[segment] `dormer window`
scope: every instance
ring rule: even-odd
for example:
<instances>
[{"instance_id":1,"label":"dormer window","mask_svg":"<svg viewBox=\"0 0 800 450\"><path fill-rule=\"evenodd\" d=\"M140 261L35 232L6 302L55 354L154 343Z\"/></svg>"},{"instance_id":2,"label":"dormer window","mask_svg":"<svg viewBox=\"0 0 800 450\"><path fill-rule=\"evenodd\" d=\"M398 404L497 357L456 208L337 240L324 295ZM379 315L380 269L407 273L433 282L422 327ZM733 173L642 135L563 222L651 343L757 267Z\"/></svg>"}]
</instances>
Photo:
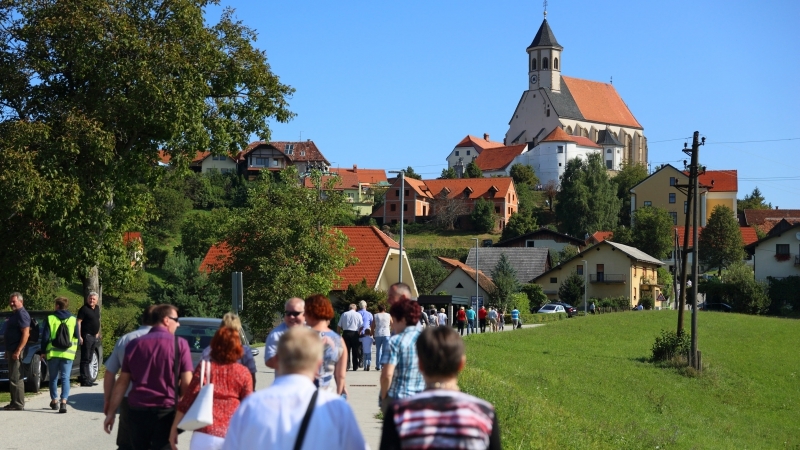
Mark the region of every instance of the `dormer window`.
<instances>
[{"instance_id":1,"label":"dormer window","mask_svg":"<svg viewBox=\"0 0 800 450\"><path fill-rule=\"evenodd\" d=\"M294 144L285 144L284 151L287 155L292 155L294 150Z\"/></svg>"},{"instance_id":2,"label":"dormer window","mask_svg":"<svg viewBox=\"0 0 800 450\"><path fill-rule=\"evenodd\" d=\"M472 192L474 192L472 188L468 187L466 187L463 191L464 198L469 198L469 197Z\"/></svg>"}]
</instances>

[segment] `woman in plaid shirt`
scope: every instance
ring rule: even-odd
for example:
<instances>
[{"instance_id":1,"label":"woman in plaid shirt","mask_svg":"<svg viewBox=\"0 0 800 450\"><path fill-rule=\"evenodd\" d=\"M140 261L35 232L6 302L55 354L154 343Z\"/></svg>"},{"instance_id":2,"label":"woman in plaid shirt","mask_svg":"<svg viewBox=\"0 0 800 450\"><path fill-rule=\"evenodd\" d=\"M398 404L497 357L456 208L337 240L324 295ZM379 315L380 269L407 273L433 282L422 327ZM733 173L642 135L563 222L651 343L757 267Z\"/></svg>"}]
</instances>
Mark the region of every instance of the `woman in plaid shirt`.
<instances>
[{"instance_id":1,"label":"woman in plaid shirt","mask_svg":"<svg viewBox=\"0 0 800 450\"><path fill-rule=\"evenodd\" d=\"M392 401L411 396L424 390L425 383L419 370L417 354L415 345L420 332L417 327L421 313L421 308L417 302L406 299L402 299L392 304L389 312L393 320L392 329L394 336L390 337L388 357L384 357L382 362L381 385L380 397L382 410L386 411Z\"/></svg>"}]
</instances>

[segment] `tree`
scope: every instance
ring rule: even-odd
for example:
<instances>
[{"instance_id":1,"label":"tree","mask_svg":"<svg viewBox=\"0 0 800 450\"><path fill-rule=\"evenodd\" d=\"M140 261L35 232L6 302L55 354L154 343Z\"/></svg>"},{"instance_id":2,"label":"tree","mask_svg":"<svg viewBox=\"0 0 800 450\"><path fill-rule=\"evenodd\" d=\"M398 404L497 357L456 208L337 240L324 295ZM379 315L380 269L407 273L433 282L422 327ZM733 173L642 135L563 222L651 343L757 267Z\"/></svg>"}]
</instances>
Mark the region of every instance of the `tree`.
<instances>
[{"instance_id":1,"label":"tree","mask_svg":"<svg viewBox=\"0 0 800 450\"><path fill-rule=\"evenodd\" d=\"M745 209L772 209L771 203L766 203L764 198L761 192L757 186L756 186L750 194L746 194L744 198L737 201L737 213L743 213Z\"/></svg>"},{"instance_id":2,"label":"tree","mask_svg":"<svg viewBox=\"0 0 800 450\"><path fill-rule=\"evenodd\" d=\"M673 277L667 268L659 267L657 270L657 283L663 287L662 292L667 299L671 299L671 294L673 291Z\"/></svg>"},{"instance_id":3,"label":"tree","mask_svg":"<svg viewBox=\"0 0 800 450\"><path fill-rule=\"evenodd\" d=\"M593 153L588 155L587 161L576 158L569 161L561 178L561 188L556 196L558 203L556 210L556 216L562 229L568 234L582 237L586 234L601 230L612 230L617 224L621 200L617 198L615 186L611 181L602 160L602 153Z\"/></svg>"},{"instance_id":4,"label":"tree","mask_svg":"<svg viewBox=\"0 0 800 450\"><path fill-rule=\"evenodd\" d=\"M297 182L298 176L296 169L288 168L280 173L277 180L262 178L251 186L248 207L235 210L224 242L230 252L230 258L221 262L222 266L215 274L229 293L231 271L243 271L245 295L249 306L244 309L243 316L254 328L265 329L271 326L273 315L280 312L286 299L294 296L303 298L314 293L327 293L333 288L339 272L355 262L345 234L332 227L338 208L349 207L342 196L332 194L320 200L315 189L306 189Z\"/></svg>"},{"instance_id":5,"label":"tree","mask_svg":"<svg viewBox=\"0 0 800 450\"><path fill-rule=\"evenodd\" d=\"M529 283L522 286L521 291L526 294L529 300L529 311L533 312L538 310L542 306L548 302L548 299L541 286L537 284L533 283Z\"/></svg>"},{"instance_id":6,"label":"tree","mask_svg":"<svg viewBox=\"0 0 800 450\"><path fill-rule=\"evenodd\" d=\"M405 177L419 180L423 179L421 175L417 174L411 166L408 166L405 171Z\"/></svg>"},{"instance_id":7,"label":"tree","mask_svg":"<svg viewBox=\"0 0 800 450\"><path fill-rule=\"evenodd\" d=\"M483 176L481 169L477 165L473 160L467 166L465 171L464 178L482 178Z\"/></svg>"},{"instance_id":8,"label":"tree","mask_svg":"<svg viewBox=\"0 0 800 450\"><path fill-rule=\"evenodd\" d=\"M545 195L548 200L548 206L550 211L553 211L554 206L554 202L557 196L559 189L558 183L554 180L549 180L543 187Z\"/></svg>"},{"instance_id":9,"label":"tree","mask_svg":"<svg viewBox=\"0 0 800 450\"><path fill-rule=\"evenodd\" d=\"M225 239L230 220L231 211L225 208L213 209L210 213L205 213L195 212L189 215L181 227L181 244L176 250L185 254L187 258L191 260L204 257L211 246Z\"/></svg>"},{"instance_id":10,"label":"tree","mask_svg":"<svg viewBox=\"0 0 800 450\"><path fill-rule=\"evenodd\" d=\"M613 230L612 236L610 239L611 241L625 245L635 246L634 242L632 229L621 224Z\"/></svg>"},{"instance_id":11,"label":"tree","mask_svg":"<svg viewBox=\"0 0 800 450\"><path fill-rule=\"evenodd\" d=\"M497 215L494 210L494 203L488 200L480 198L475 202L475 206L471 215L471 219L477 232L482 233L490 233L494 230L497 220Z\"/></svg>"},{"instance_id":12,"label":"tree","mask_svg":"<svg viewBox=\"0 0 800 450\"><path fill-rule=\"evenodd\" d=\"M533 217L540 209L536 202L537 200L537 195L532 186L525 184L516 184L515 186L517 194L518 204L518 212Z\"/></svg>"},{"instance_id":13,"label":"tree","mask_svg":"<svg viewBox=\"0 0 800 450\"><path fill-rule=\"evenodd\" d=\"M163 241L179 232L188 211L192 210L192 200L186 197L182 189L177 189L172 186L167 185L157 187L153 190L153 194L155 207L155 216L145 224L145 228L148 234L157 238Z\"/></svg>"},{"instance_id":14,"label":"tree","mask_svg":"<svg viewBox=\"0 0 800 450\"><path fill-rule=\"evenodd\" d=\"M561 250L555 253L551 252L551 261L554 266L567 261L575 256L579 253L579 249L575 246L571 245L565 245Z\"/></svg>"},{"instance_id":15,"label":"tree","mask_svg":"<svg viewBox=\"0 0 800 450\"><path fill-rule=\"evenodd\" d=\"M520 185L524 184L531 187L535 187L540 182L532 167L518 163L517 164L513 164L510 170L510 175L518 189Z\"/></svg>"},{"instance_id":16,"label":"tree","mask_svg":"<svg viewBox=\"0 0 800 450\"><path fill-rule=\"evenodd\" d=\"M349 304L356 304L362 300L366 301L368 310L376 313L378 305L383 305L387 311L389 309L388 298L388 292L381 290L377 290L367 285L366 279L362 279L358 284L349 284L346 290L341 297L341 301L333 306L339 311L346 310Z\"/></svg>"},{"instance_id":17,"label":"tree","mask_svg":"<svg viewBox=\"0 0 800 450\"><path fill-rule=\"evenodd\" d=\"M519 283L517 279L516 272L505 254L502 254L491 273L492 280L495 286L494 290L490 294L491 301L502 310L507 310L512 294L519 292Z\"/></svg>"},{"instance_id":18,"label":"tree","mask_svg":"<svg viewBox=\"0 0 800 450\"><path fill-rule=\"evenodd\" d=\"M538 226L536 219L528 214L521 212L512 215L503 230L501 237L501 241L513 238L537 230Z\"/></svg>"},{"instance_id":19,"label":"tree","mask_svg":"<svg viewBox=\"0 0 800 450\"><path fill-rule=\"evenodd\" d=\"M414 258L409 260L417 289L420 295L431 295L435 294L434 289L437 286L451 273L441 265L436 259L430 257L428 258Z\"/></svg>"},{"instance_id":20,"label":"tree","mask_svg":"<svg viewBox=\"0 0 800 450\"><path fill-rule=\"evenodd\" d=\"M469 211L463 198L457 197L448 197L445 191L432 201L433 206L432 210L434 213L433 223L437 226L447 230L453 230L456 221L460 216L464 215Z\"/></svg>"},{"instance_id":21,"label":"tree","mask_svg":"<svg viewBox=\"0 0 800 450\"><path fill-rule=\"evenodd\" d=\"M659 259L665 258L673 247L673 229L674 225L672 219L669 214L665 209L657 207L644 207L636 210L633 216L633 224L631 237L633 246L647 254Z\"/></svg>"},{"instance_id":22,"label":"tree","mask_svg":"<svg viewBox=\"0 0 800 450\"><path fill-rule=\"evenodd\" d=\"M699 252L700 260L706 267L717 268L720 275L723 269L728 267L744 258L744 246L737 220L732 210L725 205L716 205L713 210L705 228L700 232L699 241Z\"/></svg>"},{"instance_id":23,"label":"tree","mask_svg":"<svg viewBox=\"0 0 800 450\"><path fill-rule=\"evenodd\" d=\"M206 273L199 270L201 258L189 259L183 253L178 252L167 257L164 266L164 270L166 274L164 287L152 281L148 290L148 297L152 303L170 303L177 307L181 316L214 317L220 317L230 310L230 301L226 301L221 294L221 289Z\"/></svg>"},{"instance_id":24,"label":"tree","mask_svg":"<svg viewBox=\"0 0 800 450\"><path fill-rule=\"evenodd\" d=\"M454 168L453 167L449 167L444 169L443 168L439 178L442 179L453 179L457 178L457 174Z\"/></svg>"},{"instance_id":25,"label":"tree","mask_svg":"<svg viewBox=\"0 0 800 450\"><path fill-rule=\"evenodd\" d=\"M512 309L514 308L518 309L522 313L526 313L530 311L530 301L528 295L522 292L517 292L519 293L512 294L510 304L507 306Z\"/></svg>"},{"instance_id":26,"label":"tree","mask_svg":"<svg viewBox=\"0 0 800 450\"><path fill-rule=\"evenodd\" d=\"M561 301L570 304L576 304L583 299L584 281L584 277L576 272L572 272L567 278L563 280L559 288L558 294Z\"/></svg>"},{"instance_id":27,"label":"tree","mask_svg":"<svg viewBox=\"0 0 800 450\"><path fill-rule=\"evenodd\" d=\"M293 117L285 100L294 92L271 72L264 53L252 46L256 34L234 19L232 10L225 9L218 23L204 13L208 2L154 2L134 0L44 2L21 0L0 5L0 61L0 149L0 219L5 238L0 246L1 285L6 292L25 288L35 272L54 273L66 279L81 276L85 289L100 288L98 267L106 267L123 251L122 232L139 228L147 219L153 191L165 171L156 164L162 149L179 169L184 168L200 148L220 155L244 149L253 134L268 140L270 120L285 122Z\"/></svg>"},{"instance_id":28,"label":"tree","mask_svg":"<svg viewBox=\"0 0 800 450\"><path fill-rule=\"evenodd\" d=\"M617 196L622 202L619 211L619 224L631 225L631 198L630 189L637 184L648 177L646 165L637 163L625 163L617 174L612 179L617 191Z\"/></svg>"}]
</instances>

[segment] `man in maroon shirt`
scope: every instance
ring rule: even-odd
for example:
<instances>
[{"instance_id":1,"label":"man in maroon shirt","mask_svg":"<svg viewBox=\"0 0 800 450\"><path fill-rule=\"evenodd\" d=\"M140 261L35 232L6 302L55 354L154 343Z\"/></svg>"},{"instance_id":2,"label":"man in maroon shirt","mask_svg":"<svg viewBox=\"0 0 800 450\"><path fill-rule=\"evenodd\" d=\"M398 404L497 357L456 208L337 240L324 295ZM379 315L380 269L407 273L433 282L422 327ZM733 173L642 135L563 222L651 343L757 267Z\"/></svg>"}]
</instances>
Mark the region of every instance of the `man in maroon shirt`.
<instances>
[{"instance_id":1,"label":"man in maroon shirt","mask_svg":"<svg viewBox=\"0 0 800 450\"><path fill-rule=\"evenodd\" d=\"M482 305L478 311L478 315L480 331L481 333L485 333L486 325L487 321L486 316L487 318L487 312L484 306L483 307Z\"/></svg>"},{"instance_id":2,"label":"man in maroon shirt","mask_svg":"<svg viewBox=\"0 0 800 450\"><path fill-rule=\"evenodd\" d=\"M129 413L128 420L133 449L170 449L169 435L175 412L177 395L176 391L175 362L179 365L180 382L181 390L185 390L191 382L193 367L190 351L187 342L174 336L179 324L177 309L171 305L157 305L152 312L154 325L150 332L132 341L126 348L120 375L114 386L104 426L105 432L110 433L113 427L116 411L129 384L133 387L128 395ZM178 357L174 354L177 345Z\"/></svg>"}]
</instances>

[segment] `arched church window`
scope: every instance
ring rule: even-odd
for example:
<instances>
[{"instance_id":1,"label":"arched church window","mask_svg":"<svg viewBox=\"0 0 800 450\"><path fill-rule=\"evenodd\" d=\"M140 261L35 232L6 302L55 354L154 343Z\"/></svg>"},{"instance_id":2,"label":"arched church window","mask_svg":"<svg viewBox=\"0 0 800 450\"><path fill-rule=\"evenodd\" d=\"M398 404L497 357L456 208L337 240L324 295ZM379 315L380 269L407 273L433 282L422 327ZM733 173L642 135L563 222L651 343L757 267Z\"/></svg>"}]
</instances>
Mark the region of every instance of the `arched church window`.
<instances>
[{"instance_id":1,"label":"arched church window","mask_svg":"<svg viewBox=\"0 0 800 450\"><path fill-rule=\"evenodd\" d=\"M625 151L628 156L630 161L634 161L634 157L632 141L631 137L627 134L625 137Z\"/></svg>"},{"instance_id":2,"label":"arched church window","mask_svg":"<svg viewBox=\"0 0 800 450\"><path fill-rule=\"evenodd\" d=\"M559 66L558 65L559 63L558 58L554 58L553 61L553 68L557 70L558 70Z\"/></svg>"},{"instance_id":3,"label":"arched church window","mask_svg":"<svg viewBox=\"0 0 800 450\"><path fill-rule=\"evenodd\" d=\"M534 59L531 59L531 64L530 64L532 72L533 70L537 70L537 63L536 58L532 58Z\"/></svg>"},{"instance_id":4,"label":"arched church window","mask_svg":"<svg viewBox=\"0 0 800 450\"><path fill-rule=\"evenodd\" d=\"M549 62L547 57L544 57L542 60L542 69L548 69L549 67Z\"/></svg>"}]
</instances>

